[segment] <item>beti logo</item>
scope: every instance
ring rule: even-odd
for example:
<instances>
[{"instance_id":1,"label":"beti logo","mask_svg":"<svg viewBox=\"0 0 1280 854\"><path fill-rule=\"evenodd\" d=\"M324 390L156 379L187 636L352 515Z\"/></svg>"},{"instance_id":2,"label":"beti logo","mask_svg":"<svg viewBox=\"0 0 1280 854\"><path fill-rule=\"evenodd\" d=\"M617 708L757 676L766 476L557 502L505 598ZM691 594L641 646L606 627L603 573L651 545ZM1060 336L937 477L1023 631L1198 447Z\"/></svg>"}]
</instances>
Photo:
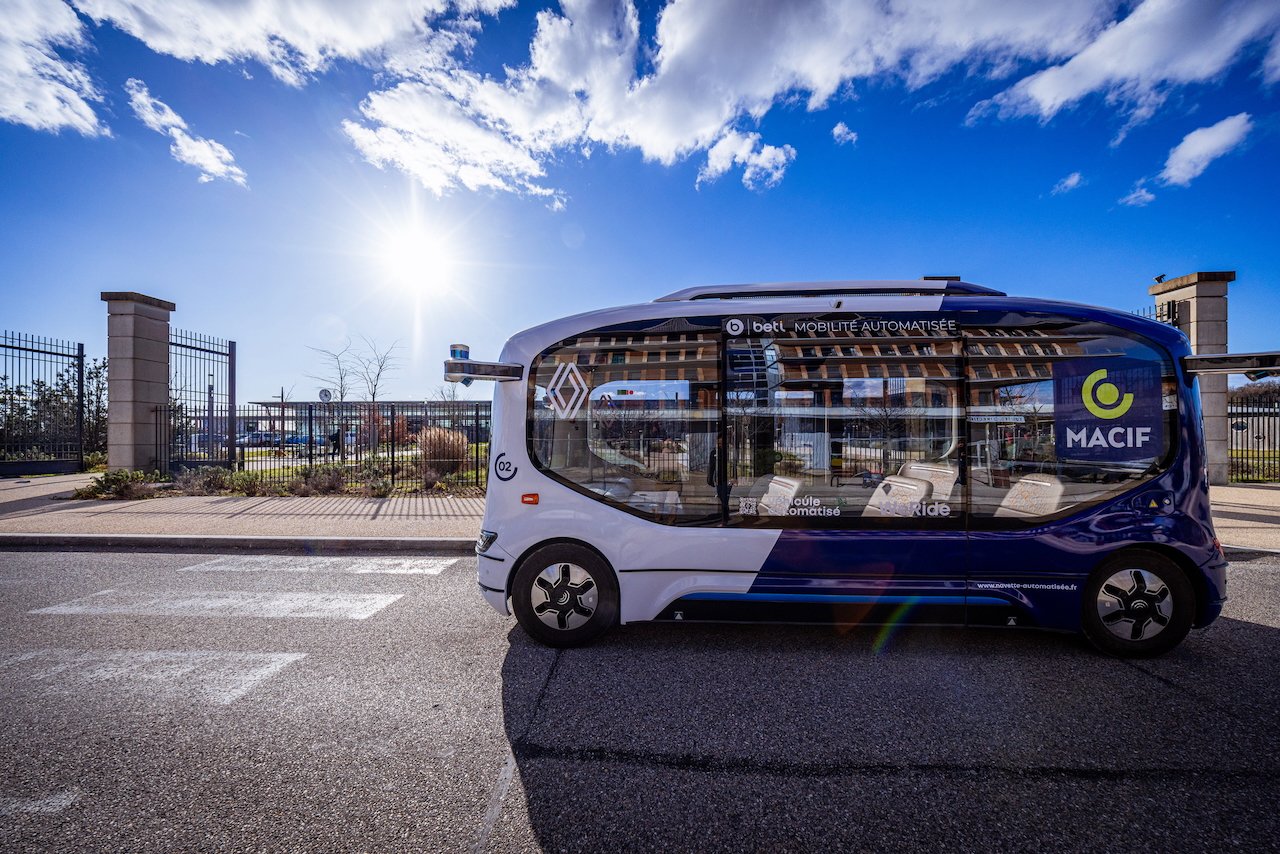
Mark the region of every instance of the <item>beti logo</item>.
<instances>
[{"instance_id":1,"label":"beti logo","mask_svg":"<svg viewBox=\"0 0 1280 854\"><path fill-rule=\"evenodd\" d=\"M774 320L768 321L752 318L729 318L723 322L723 329L726 334L732 337L737 337L745 334L753 336L760 335L772 335L781 334L786 331L783 320Z\"/></svg>"},{"instance_id":2,"label":"beti logo","mask_svg":"<svg viewBox=\"0 0 1280 854\"><path fill-rule=\"evenodd\" d=\"M1084 406L1091 414L1100 419L1113 420L1124 416L1130 409L1134 401L1134 395L1126 392L1122 397L1118 388L1112 382L1104 382L1108 374L1107 369L1099 369L1088 375L1082 387L1081 396Z\"/></svg>"}]
</instances>

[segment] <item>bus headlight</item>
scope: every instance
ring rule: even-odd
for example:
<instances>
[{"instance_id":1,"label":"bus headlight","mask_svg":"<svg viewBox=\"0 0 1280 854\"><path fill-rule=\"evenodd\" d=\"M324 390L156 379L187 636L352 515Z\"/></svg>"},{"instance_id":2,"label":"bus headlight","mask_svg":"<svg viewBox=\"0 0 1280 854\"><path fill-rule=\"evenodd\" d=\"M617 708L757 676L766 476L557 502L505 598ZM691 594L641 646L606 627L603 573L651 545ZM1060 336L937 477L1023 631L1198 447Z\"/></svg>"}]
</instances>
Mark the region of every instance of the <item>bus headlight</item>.
<instances>
[{"instance_id":1,"label":"bus headlight","mask_svg":"<svg viewBox=\"0 0 1280 854\"><path fill-rule=\"evenodd\" d=\"M475 551L478 554L483 554L491 547L499 535L495 532L482 530L476 542Z\"/></svg>"}]
</instances>

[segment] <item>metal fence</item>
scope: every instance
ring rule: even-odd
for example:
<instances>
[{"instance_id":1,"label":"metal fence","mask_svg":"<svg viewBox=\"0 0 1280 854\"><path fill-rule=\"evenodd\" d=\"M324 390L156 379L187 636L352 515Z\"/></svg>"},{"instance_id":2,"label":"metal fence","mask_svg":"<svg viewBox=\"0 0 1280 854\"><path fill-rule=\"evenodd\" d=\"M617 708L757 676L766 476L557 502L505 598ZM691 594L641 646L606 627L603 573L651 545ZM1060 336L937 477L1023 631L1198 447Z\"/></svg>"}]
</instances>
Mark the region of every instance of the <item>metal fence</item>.
<instances>
[{"instance_id":1,"label":"metal fence","mask_svg":"<svg viewBox=\"0 0 1280 854\"><path fill-rule=\"evenodd\" d=\"M3 367L0 371L0 474L41 474L81 471L84 466L84 380L85 359L83 344L6 331L0 339Z\"/></svg>"},{"instance_id":2,"label":"metal fence","mask_svg":"<svg viewBox=\"0 0 1280 854\"><path fill-rule=\"evenodd\" d=\"M1185 301L1170 301L1143 308L1131 313L1162 322L1181 329L1180 321L1185 313L1180 309Z\"/></svg>"},{"instance_id":3,"label":"metal fence","mask_svg":"<svg viewBox=\"0 0 1280 854\"><path fill-rule=\"evenodd\" d=\"M169 337L169 404L164 422L156 424L162 447L198 449L206 465L229 466L236 455L235 432L227 430L227 413L236 409L236 342L180 329L171 329ZM171 455L158 455L162 467L173 463Z\"/></svg>"},{"instance_id":4,"label":"metal fence","mask_svg":"<svg viewBox=\"0 0 1280 854\"><path fill-rule=\"evenodd\" d=\"M1228 419L1229 475L1232 482L1280 482L1280 394L1259 395L1236 395L1228 405Z\"/></svg>"},{"instance_id":5,"label":"metal fence","mask_svg":"<svg viewBox=\"0 0 1280 854\"><path fill-rule=\"evenodd\" d=\"M341 491L382 494L440 488L485 488L491 427L490 402L461 401L457 402L323 403L254 404L234 409L224 406L197 415L170 406L156 412L159 441L157 456L172 474L207 466L230 467L241 491L286 491L301 494ZM221 450L235 448L229 464Z\"/></svg>"}]
</instances>

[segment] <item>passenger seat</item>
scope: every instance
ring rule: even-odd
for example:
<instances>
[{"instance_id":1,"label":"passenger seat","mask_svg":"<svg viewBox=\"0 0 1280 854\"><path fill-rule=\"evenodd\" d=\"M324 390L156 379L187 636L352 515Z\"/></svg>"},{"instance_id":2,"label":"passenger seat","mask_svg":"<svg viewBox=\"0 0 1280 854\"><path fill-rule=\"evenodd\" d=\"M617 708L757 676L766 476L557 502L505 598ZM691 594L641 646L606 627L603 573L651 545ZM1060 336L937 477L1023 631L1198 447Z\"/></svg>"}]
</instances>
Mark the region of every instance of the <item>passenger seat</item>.
<instances>
[{"instance_id":1,"label":"passenger seat","mask_svg":"<svg viewBox=\"0 0 1280 854\"><path fill-rule=\"evenodd\" d=\"M897 475L886 476L874 489L872 495L862 514L865 517L898 517L914 515L916 506L930 500L934 485L928 480Z\"/></svg>"},{"instance_id":2,"label":"passenger seat","mask_svg":"<svg viewBox=\"0 0 1280 854\"><path fill-rule=\"evenodd\" d=\"M899 476L929 481L933 486L932 499L939 501L949 501L953 490L958 478L958 468L945 462L914 461L903 464L899 472Z\"/></svg>"},{"instance_id":3,"label":"passenger seat","mask_svg":"<svg viewBox=\"0 0 1280 854\"><path fill-rule=\"evenodd\" d=\"M1061 480L1055 476L1042 474L1029 474L1016 481L1011 487L996 510L993 516L1000 517L1029 518L1051 515L1059 509L1064 490L1064 486Z\"/></svg>"},{"instance_id":4,"label":"passenger seat","mask_svg":"<svg viewBox=\"0 0 1280 854\"><path fill-rule=\"evenodd\" d=\"M770 475L763 479L765 487L759 499L759 505L762 515L785 516L793 501L801 485L799 480L782 476Z\"/></svg>"}]
</instances>

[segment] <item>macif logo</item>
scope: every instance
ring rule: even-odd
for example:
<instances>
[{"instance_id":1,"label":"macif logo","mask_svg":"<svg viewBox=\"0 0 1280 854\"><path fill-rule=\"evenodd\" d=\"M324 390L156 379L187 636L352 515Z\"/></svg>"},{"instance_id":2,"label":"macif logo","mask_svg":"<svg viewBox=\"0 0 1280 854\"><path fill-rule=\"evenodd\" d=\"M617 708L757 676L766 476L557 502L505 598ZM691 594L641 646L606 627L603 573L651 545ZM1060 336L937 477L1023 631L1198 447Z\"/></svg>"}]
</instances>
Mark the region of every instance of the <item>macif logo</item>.
<instances>
[{"instance_id":1,"label":"macif logo","mask_svg":"<svg viewBox=\"0 0 1280 854\"><path fill-rule=\"evenodd\" d=\"M1160 454L1163 443L1164 413L1161 408L1161 366L1158 361L1109 356L1105 360L1085 359L1058 362L1053 365L1054 395L1055 447L1060 459L1096 462L1134 463L1151 460Z\"/></svg>"},{"instance_id":2,"label":"macif logo","mask_svg":"<svg viewBox=\"0 0 1280 854\"><path fill-rule=\"evenodd\" d=\"M1084 406L1091 414L1100 419L1113 420L1124 416L1132 406L1135 396L1131 393L1125 393L1122 398L1118 388L1112 382L1104 382L1108 374L1107 369L1097 369L1087 377L1082 387L1081 396Z\"/></svg>"}]
</instances>

